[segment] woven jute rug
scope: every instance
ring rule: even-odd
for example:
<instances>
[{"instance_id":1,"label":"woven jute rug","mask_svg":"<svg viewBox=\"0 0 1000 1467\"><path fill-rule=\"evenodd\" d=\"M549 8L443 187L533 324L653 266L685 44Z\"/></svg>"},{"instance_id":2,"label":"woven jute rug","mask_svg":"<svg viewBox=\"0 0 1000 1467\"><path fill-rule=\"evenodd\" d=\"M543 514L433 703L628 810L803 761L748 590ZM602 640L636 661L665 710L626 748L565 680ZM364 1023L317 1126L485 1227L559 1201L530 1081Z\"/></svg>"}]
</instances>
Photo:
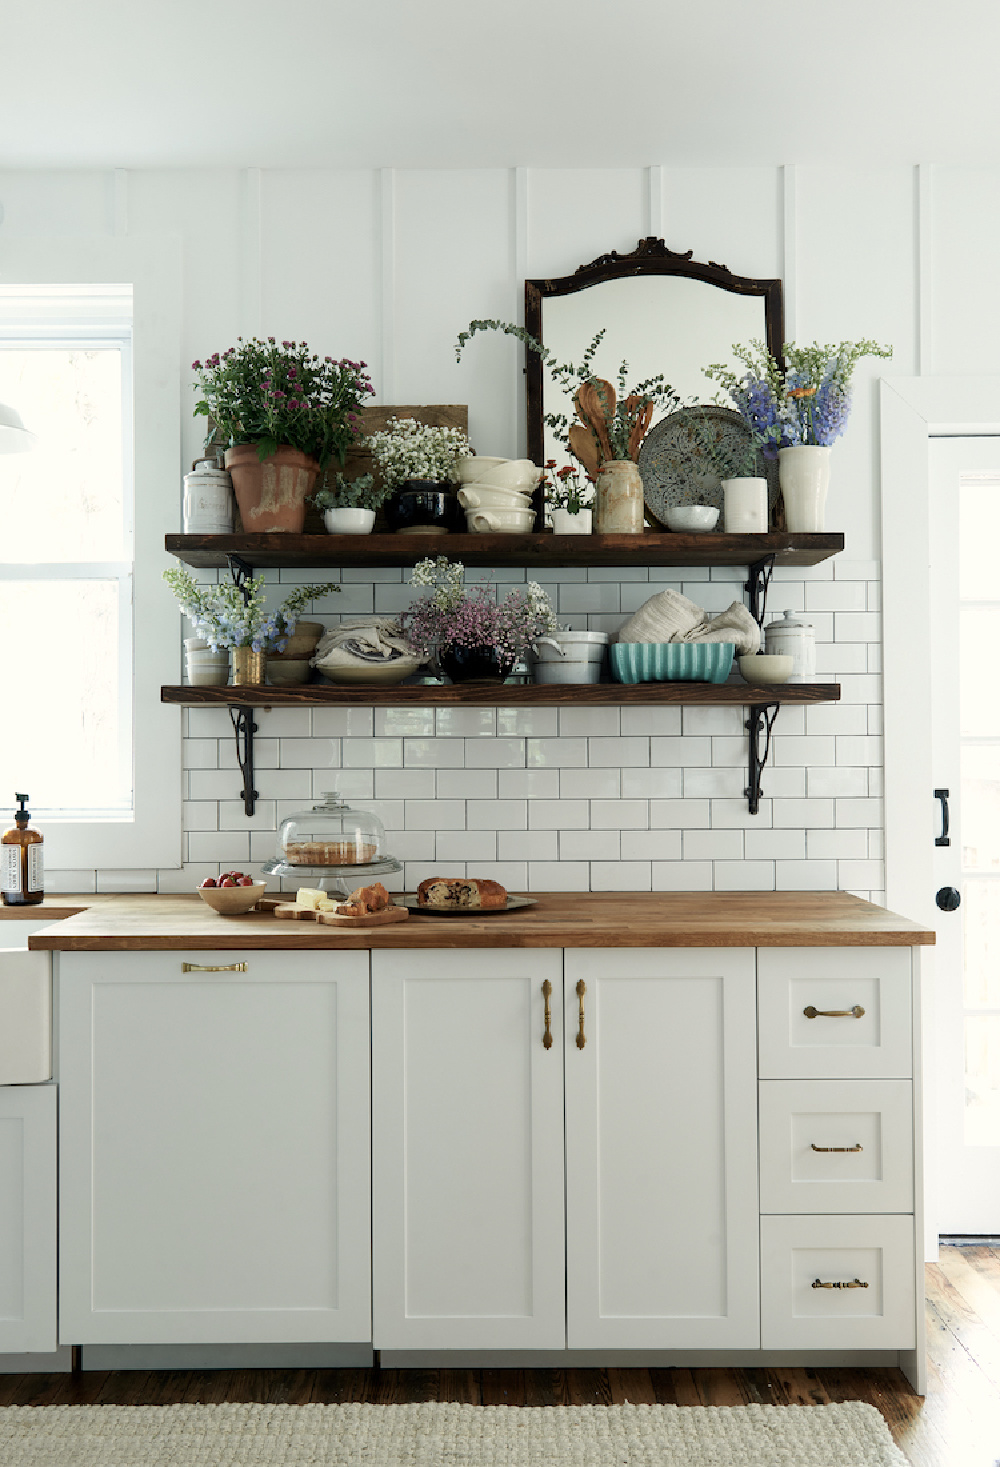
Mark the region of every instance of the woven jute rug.
<instances>
[{"instance_id":1,"label":"woven jute rug","mask_svg":"<svg viewBox=\"0 0 1000 1467\"><path fill-rule=\"evenodd\" d=\"M12 1407L0 1409L0 1462L5 1467L197 1467L393 1467L621 1467L816 1467L907 1467L879 1412L869 1404L853 1403L814 1406L710 1408L642 1405L524 1408L425 1403L409 1405L222 1405Z\"/></svg>"}]
</instances>

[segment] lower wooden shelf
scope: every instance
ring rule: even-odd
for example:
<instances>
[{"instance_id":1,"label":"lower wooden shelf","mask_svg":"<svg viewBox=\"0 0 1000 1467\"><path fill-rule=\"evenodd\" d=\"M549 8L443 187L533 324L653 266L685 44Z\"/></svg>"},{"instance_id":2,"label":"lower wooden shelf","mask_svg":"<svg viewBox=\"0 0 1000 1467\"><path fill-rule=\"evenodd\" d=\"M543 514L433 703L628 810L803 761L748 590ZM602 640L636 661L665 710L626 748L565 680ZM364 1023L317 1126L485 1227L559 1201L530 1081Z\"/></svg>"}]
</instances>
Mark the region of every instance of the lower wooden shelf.
<instances>
[{"instance_id":1,"label":"lower wooden shelf","mask_svg":"<svg viewBox=\"0 0 1000 1467\"><path fill-rule=\"evenodd\" d=\"M752 707L839 701L841 689L837 683L779 684L762 687L730 682L719 684L692 682L587 685L497 684L482 681L448 685L407 685L390 687L352 684L310 684L299 686L162 686L161 701L170 705L245 708L321 706L526 706L685 705L743 706Z\"/></svg>"}]
</instances>

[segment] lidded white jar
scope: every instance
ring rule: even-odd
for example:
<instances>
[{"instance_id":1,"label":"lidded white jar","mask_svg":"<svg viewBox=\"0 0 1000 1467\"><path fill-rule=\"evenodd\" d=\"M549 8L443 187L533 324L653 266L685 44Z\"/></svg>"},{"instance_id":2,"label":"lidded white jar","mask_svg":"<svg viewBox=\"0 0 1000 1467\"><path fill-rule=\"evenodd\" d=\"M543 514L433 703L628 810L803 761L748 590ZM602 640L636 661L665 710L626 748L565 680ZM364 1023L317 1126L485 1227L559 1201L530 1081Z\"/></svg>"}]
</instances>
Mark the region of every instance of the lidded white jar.
<instances>
[{"instance_id":1,"label":"lidded white jar","mask_svg":"<svg viewBox=\"0 0 1000 1467\"><path fill-rule=\"evenodd\" d=\"M787 655L793 658L793 667L788 682L795 683L814 682L816 677L816 661L815 632L812 624L797 619L791 610L786 610L781 618L776 618L764 629L765 651L768 655Z\"/></svg>"},{"instance_id":2,"label":"lidded white jar","mask_svg":"<svg viewBox=\"0 0 1000 1467\"><path fill-rule=\"evenodd\" d=\"M231 477L227 471L218 469L208 460L201 460L194 472L184 475L183 514L183 533L213 534L234 532L234 500Z\"/></svg>"}]
</instances>

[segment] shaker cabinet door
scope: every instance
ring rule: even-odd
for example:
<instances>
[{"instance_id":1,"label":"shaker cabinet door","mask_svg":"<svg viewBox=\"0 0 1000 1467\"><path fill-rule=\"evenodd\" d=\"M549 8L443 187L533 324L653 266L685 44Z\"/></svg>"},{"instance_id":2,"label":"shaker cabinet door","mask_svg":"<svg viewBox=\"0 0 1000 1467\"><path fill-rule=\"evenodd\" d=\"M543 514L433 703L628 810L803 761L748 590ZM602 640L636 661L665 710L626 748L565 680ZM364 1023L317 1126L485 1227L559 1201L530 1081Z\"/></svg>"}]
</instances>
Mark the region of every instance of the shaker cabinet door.
<instances>
[{"instance_id":1,"label":"shaker cabinet door","mask_svg":"<svg viewBox=\"0 0 1000 1467\"><path fill-rule=\"evenodd\" d=\"M374 1345L381 1350L556 1349L565 1347L564 1289L563 1118L560 951L487 950L372 952L373 1054L373 1197ZM545 983L549 983L550 1047L545 1047Z\"/></svg>"},{"instance_id":2,"label":"shaker cabinet door","mask_svg":"<svg viewBox=\"0 0 1000 1467\"><path fill-rule=\"evenodd\" d=\"M59 974L61 1123L60 1338L65 1343L349 1342L370 1340L369 1050L368 957L365 952L209 952L65 953Z\"/></svg>"},{"instance_id":3,"label":"shaker cabinet door","mask_svg":"<svg viewBox=\"0 0 1000 1467\"><path fill-rule=\"evenodd\" d=\"M0 1354L55 1351L56 1343L56 1086L51 1084L0 1086Z\"/></svg>"},{"instance_id":4,"label":"shaker cabinet door","mask_svg":"<svg viewBox=\"0 0 1000 1467\"><path fill-rule=\"evenodd\" d=\"M580 1349L759 1347L757 1140L755 1040L755 958L752 949L566 950L564 975L567 1169L568 1347Z\"/></svg>"}]
</instances>

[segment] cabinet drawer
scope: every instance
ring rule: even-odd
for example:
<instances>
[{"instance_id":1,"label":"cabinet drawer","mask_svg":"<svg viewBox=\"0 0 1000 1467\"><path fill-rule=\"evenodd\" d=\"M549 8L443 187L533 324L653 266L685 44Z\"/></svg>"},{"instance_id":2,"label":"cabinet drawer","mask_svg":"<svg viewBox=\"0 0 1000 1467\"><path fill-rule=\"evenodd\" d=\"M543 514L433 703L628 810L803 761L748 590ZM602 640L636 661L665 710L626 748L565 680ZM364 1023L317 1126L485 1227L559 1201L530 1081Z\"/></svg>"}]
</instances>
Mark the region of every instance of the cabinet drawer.
<instances>
[{"instance_id":1,"label":"cabinet drawer","mask_svg":"<svg viewBox=\"0 0 1000 1467\"><path fill-rule=\"evenodd\" d=\"M913 1349L916 1340L913 1220L908 1216L852 1216L761 1217L762 1349Z\"/></svg>"},{"instance_id":2,"label":"cabinet drawer","mask_svg":"<svg viewBox=\"0 0 1000 1467\"><path fill-rule=\"evenodd\" d=\"M911 956L908 948L759 949L758 951L759 1075L763 1078L909 1078L912 1072L911 1033Z\"/></svg>"},{"instance_id":3,"label":"cabinet drawer","mask_svg":"<svg viewBox=\"0 0 1000 1467\"><path fill-rule=\"evenodd\" d=\"M907 1213L913 1210L912 1095L910 1080L789 1080L760 1082L759 1095L761 1212L768 1213Z\"/></svg>"}]
</instances>

